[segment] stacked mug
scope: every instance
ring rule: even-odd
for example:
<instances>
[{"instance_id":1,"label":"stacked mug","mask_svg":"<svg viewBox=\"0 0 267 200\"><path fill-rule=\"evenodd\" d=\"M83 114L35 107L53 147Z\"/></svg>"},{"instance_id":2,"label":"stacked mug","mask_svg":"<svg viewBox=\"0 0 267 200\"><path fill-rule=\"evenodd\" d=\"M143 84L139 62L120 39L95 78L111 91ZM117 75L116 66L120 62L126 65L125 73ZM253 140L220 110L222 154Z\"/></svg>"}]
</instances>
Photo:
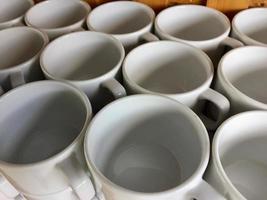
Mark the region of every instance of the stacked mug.
<instances>
[{"instance_id":1,"label":"stacked mug","mask_svg":"<svg viewBox=\"0 0 267 200\"><path fill-rule=\"evenodd\" d=\"M0 0L0 167L0 199L34 200L159 200L254 199L264 199L267 194L264 187L267 183L267 159L265 155L267 142L267 93L263 91L267 85L267 26L267 8L256 8L243 11L236 15L231 24L223 14L211 8L193 5L174 6L164 10L156 16L153 10L144 4L128 1L122 1L106 3L92 10L85 2L77 0L48 0L35 5L31 0ZM208 131L215 133L211 147Z\"/></svg>"}]
</instances>

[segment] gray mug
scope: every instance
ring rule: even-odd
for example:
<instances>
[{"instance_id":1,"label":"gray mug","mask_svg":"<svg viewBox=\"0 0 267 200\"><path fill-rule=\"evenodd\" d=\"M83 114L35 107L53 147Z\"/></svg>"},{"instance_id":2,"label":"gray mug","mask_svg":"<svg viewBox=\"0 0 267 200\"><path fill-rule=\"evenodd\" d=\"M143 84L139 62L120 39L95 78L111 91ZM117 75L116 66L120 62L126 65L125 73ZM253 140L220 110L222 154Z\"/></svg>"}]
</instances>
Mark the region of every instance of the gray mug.
<instances>
[{"instance_id":1,"label":"gray mug","mask_svg":"<svg viewBox=\"0 0 267 200\"><path fill-rule=\"evenodd\" d=\"M0 95L7 91L25 83L43 79L43 75L39 63L39 57L41 52L46 45L49 41L46 34L36 29L28 27L12 27L14 28L5 29L0 32L0 53Z\"/></svg>"}]
</instances>

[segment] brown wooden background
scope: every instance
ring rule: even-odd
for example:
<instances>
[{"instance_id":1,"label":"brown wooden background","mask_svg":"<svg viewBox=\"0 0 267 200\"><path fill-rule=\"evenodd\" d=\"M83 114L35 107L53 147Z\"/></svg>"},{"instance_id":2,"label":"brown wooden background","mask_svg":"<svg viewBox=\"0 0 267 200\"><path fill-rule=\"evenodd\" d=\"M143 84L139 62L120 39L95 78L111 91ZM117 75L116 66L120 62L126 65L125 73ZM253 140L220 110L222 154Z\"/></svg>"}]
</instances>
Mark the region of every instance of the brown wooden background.
<instances>
[{"instance_id":1,"label":"brown wooden background","mask_svg":"<svg viewBox=\"0 0 267 200\"><path fill-rule=\"evenodd\" d=\"M135 1L144 3L150 6L157 12L158 12L163 9L170 6L182 4L197 4L206 5L213 8L217 9L225 13L231 18L238 11L252 7L267 7L267 0L133 0ZM112 0L84 0L86 1L93 7L94 7L103 3L111 1ZM35 0L35 2L39 2L43 0Z\"/></svg>"}]
</instances>

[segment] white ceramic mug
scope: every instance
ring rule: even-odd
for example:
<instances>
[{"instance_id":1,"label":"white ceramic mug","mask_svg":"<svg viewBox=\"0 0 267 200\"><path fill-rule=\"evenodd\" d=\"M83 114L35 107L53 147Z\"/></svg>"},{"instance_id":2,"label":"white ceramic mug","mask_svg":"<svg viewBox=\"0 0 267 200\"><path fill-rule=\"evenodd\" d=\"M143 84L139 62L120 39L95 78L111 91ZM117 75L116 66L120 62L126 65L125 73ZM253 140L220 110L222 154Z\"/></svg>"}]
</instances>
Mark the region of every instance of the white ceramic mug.
<instances>
[{"instance_id":1,"label":"white ceramic mug","mask_svg":"<svg viewBox=\"0 0 267 200\"><path fill-rule=\"evenodd\" d=\"M219 191L226 195L228 200L261 200L266 198L267 193L266 189L267 179L267 171L266 167L267 163L267 137L266 133L267 129L267 111L250 111L233 116L222 124L218 129L213 140L212 151L212 159L205 176L209 183L210 183Z\"/></svg>"},{"instance_id":2,"label":"white ceramic mug","mask_svg":"<svg viewBox=\"0 0 267 200\"><path fill-rule=\"evenodd\" d=\"M214 129L223 121L229 110L229 103L227 99L217 92L210 88L213 79L214 71L212 63L208 56L202 51L194 47L184 43L169 41L159 41L157 42L148 43L138 47L130 52L125 59L123 66L123 75L125 87L128 94L154 94L167 96L176 100L188 106L198 113L206 126L210 129ZM215 119L209 118L203 114L203 102L209 102L218 109L213 112L216 116Z\"/></svg>"},{"instance_id":3,"label":"white ceramic mug","mask_svg":"<svg viewBox=\"0 0 267 200\"><path fill-rule=\"evenodd\" d=\"M117 2L112 2L101 5L94 9L89 15L87 21L87 25L90 30L111 34L122 42L127 52L128 52L139 44L144 41L154 41L159 39L151 33L153 26L155 15L154 11L151 8L144 4L136 2L122 1Z\"/></svg>"},{"instance_id":4,"label":"white ceramic mug","mask_svg":"<svg viewBox=\"0 0 267 200\"><path fill-rule=\"evenodd\" d=\"M86 2L78 0L54 0L50 1L46 1L39 3L34 6L26 13L25 17L25 21L27 25L37 28L47 33L50 39L51 40L68 33L77 31L82 30L87 16L91 9L89 5Z\"/></svg>"},{"instance_id":5,"label":"white ceramic mug","mask_svg":"<svg viewBox=\"0 0 267 200\"><path fill-rule=\"evenodd\" d=\"M267 64L267 47L252 46L248 46L244 47L230 51L223 57L220 63L218 68L216 82L215 86L216 90L220 92L226 96L229 100L231 105L230 115L238 114L236 113L252 110L267 110L267 93L265 92L267 84Z\"/></svg>"},{"instance_id":6,"label":"white ceramic mug","mask_svg":"<svg viewBox=\"0 0 267 200\"><path fill-rule=\"evenodd\" d=\"M171 99L165 97L154 95L133 95L135 96L126 97L111 103L101 110L92 121L86 134L85 141L85 153L88 165L94 178L96 188L104 193L106 200L173 200L196 199L200 200L215 199L225 199L201 178L207 166L209 158L209 139L205 128L200 119L187 107Z\"/></svg>"},{"instance_id":7,"label":"white ceramic mug","mask_svg":"<svg viewBox=\"0 0 267 200\"><path fill-rule=\"evenodd\" d=\"M0 32L0 82L0 94L11 89L27 82L39 80L44 78L44 77L39 64L39 57L41 52L46 45L49 41L47 35L40 31L36 29L28 27L12 27L14 28L5 29Z\"/></svg>"},{"instance_id":8,"label":"white ceramic mug","mask_svg":"<svg viewBox=\"0 0 267 200\"><path fill-rule=\"evenodd\" d=\"M109 35L102 33L85 31L81 32L77 32L66 35L59 38L50 43L45 49L42 54L40 60L41 67L45 75L48 79L59 80L65 80L75 85L84 91L92 102L93 110L96 111L102 108L110 99L119 98L126 95L124 88L118 83L117 78L119 81L121 74L121 67L124 57L124 50L122 44L115 38ZM107 95L111 93L113 97Z\"/></svg>"},{"instance_id":9,"label":"white ceramic mug","mask_svg":"<svg viewBox=\"0 0 267 200\"><path fill-rule=\"evenodd\" d=\"M195 46L201 49L207 53L210 57L216 66L224 52L226 46L233 48L243 46L243 44L237 40L229 37L231 26L229 19L222 13L214 9L205 6L193 5L184 5L180 6L176 6L168 8L162 11L157 17L155 21L155 29L160 38L170 40L184 42Z\"/></svg>"},{"instance_id":10,"label":"white ceramic mug","mask_svg":"<svg viewBox=\"0 0 267 200\"><path fill-rule=\"evenodd\" d=\"M83 152L83 138L92 116L91 106L86 95L75 87L66 83L50 81L41 81L24 85L13 90L3 95L0 99L0 110L1 114L0 123L0 170L2 174L0 181L0 191L10 198L20 199L15 196L19 194L7 183L11 183L27 200L37 200L31 196L51 195L68 189L70 196L65 195L66 198L58 198L58 200L85 200L96 199L94 190L90 179L90 175L85 163Z\"/></svg>"},{"instance_id":11,"label":"white ceramic mug","mask_svg":"<svg viewBox=\"0 0 267 200\"><path fill-rule=\"evenodd\" d=\"M8 28L15 26L18 26L23 25L24 19L24 15L30 7L31 8L34 4L35 3L31 0L0 0L0 30Z\"/></svg>"},{"instance_id":12,"label":"white ceramic mug","mask_svg":"<svg viewBox=\"0 0 267 200\"><path fill-rule=\"evenodd\" d=\"M267 17L267 8L251 8L253 9L249 9L242 11L235 16L232 22L232 33L233 37L237 38L245 44L248 45L252 45L267 46L267 23L266 25Z\"/></svg>"}]
</instances>

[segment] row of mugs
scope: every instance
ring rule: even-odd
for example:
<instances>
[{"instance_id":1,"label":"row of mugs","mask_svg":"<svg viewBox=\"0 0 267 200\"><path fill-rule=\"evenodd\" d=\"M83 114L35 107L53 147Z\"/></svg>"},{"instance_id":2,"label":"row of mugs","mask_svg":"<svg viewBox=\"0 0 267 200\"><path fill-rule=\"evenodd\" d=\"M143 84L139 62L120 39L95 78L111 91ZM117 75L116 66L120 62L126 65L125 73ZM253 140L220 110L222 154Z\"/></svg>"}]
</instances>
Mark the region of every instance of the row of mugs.
<instances>
[{"instance_id":1,"label":"row of mugs","mask_svg":"<svg viewBox=\"0 0 267 200\"><path fill-rule=\"evenodd\" d=\"M24 83L43 79L43 73L47 79L68 81L83 90L87 95L92 103L94 114L111 100L126 96L126 92L130 94L157 94L167 96L185 104L194 110L201 117L208 129L214 130L226 117L243 111L250 110L266 109L267 96L263 91L266 84L266 59L267 47L249 46L235 49L227 53L221 60L218 66L217 77L213 78L214 74L213 64L205 53L197 48L184 43L169 41L158 41L144 44L131 51L126 57L122 44L112 36L102 33L86 31L71 33L55 40L48 44L48 38L41 31L27 27L15 27L0 31L0 38L2 42L0 46L1 53L0 58L0 82L3 91L11 89ZM210 88L214 79L215 88L219 93ZM121 82L121 65L122 70L123 86ZM203 109L207 106L208 110Z\"/></svg>"},{"instance_id":2,"label":"row of mugs","mask_svg":"<svg viewBox=\"0 0 267 200\"><path fill-rule=\"evenodd\" d=\"M267 111L254 111L246 112L233 116L222 124L216 132L213 143L211 163L208 165L210 154L210 143L208 134L204 125L194 112L185 105L166 97L155 95L134 95L117 100L104 107L91 121L92 111L90 103L86 95L74 86L67 83L54 81L39 81L19 87L2 96L0 100L0 111L2 116L0 120L1 131L0 140L0 167L2 175L0 180L0 191L11 199L46 200L157 200L196 200L219 199L239 200L252 199L258 200L266 198L266 175Z\"/></svg>"},{"instance_id":3,"label":"row of mugs","mask_svg":"<svg viewBox=\"0 0 267 200\"><path fill-rule=\"evenodd\" d=\"M141 3L126 1L113 2L107 3L96 8L91 12L90 6L83 1L68 0L46 1L38 4L30 8L33 4L31 0L1 0L1 6L0 10L3 20L0 21L0 29L6 28L12 26L22 23L23 14L25 14L25 24L39 29L47 33L50 39L52 39L70 32L81 30L86 20L89 30L111 34L121 41L126 49L129 50L136 46L141 41L155 41L157 38L185 42L195 46L205 51L211 57L213 61L218 62L225 46L229 46L233 48L243 46L238 40L248 45L259 45L266 46L266 29L265 22L267 18L266 8L259 8L243 11L236 15L232 23L232 36L239 40L228 37L231 29L231 25L227 17L220 12L213 9L202 6L192 5L176 6L163 10L156 18L154 11L149 7ZM156 36L151 33L155 21L155 28Z\"/></svg>"},{"instance_id":4,"label":"row of mugs","mask_svg":"<svg viewBox=\"0 0 267 200\"><path fill-rule=\"evenodd\" d=\"M199 42L165 38L157 30L157 19L155 21L156 32L158 37L175 41L159 41L151 32L154 19L149 22L149 29L144 32L136 30L132 33L126 32L140 21L136 17L144 16L138 8L145 5L132 2L112 2L99 7L89 14L88 19L99 9L104 22L109 21L103 27L117 27L128 30L120 35L118 31L104 33L83 31L68 34L48 43L60 29L53 23L54 28L49 27L48 22L58 23L63 26L74 20L69 13L72 7L77 18L79 12L71 5L87 5L77 0L63 0L50 0L36 5L27 12L25 19L30 11L41 7L34 19L40 19L45 27L24 27L10 28L0 31L0 82L3 93L24 83L44 79L43 74L49 79L62 82L44 81L28 84L3 95L0 101L1 125L5 131L0 135L2 144L0 170L5 175L0 178L0 190L9 197L17 199L26 198L32 200L86 199L129 200L196 199L240 199L244 198L264 199L264 191L257 188L265 184L263 172L264 158L260 150L264 144L264 137L259 139L262 143L257 142L264 131L265 112L253 112L236 116L230 119L222 127L230 123L230 127L236 127L229 136L228 141L236 141L227 145L220 136L215 137L213 148L213 162L207 172L207 179L221 194L217 192L202 179L209 157L209 141L205 128L192 111L177 102L181 102L194 110L209 129L215 129L226 116L249 110L266 109L266 95L264 91L266 72L266 47L258 47L264 45L264 23L253 22L252 31L254 35L249 41L258 40L254 43L249 43L239 38L244 44L257 44L257 46L238 48L229 52L221 59L215 80L215 88L221 94L210 88L214 73L213 65L208 56L195 46L199 47L207 52L215 63L222 53L221 43L235 48L243 45L238 41L227 37L230 31L230 22L223 40L212 39ZM172 23L172 14L183 13L175 9L186 9L183 15L198 12L198 18L183 24L185 29L197 27L203 37L213 31L208 25L217 23L211 20L223 17L221 13L201 6L177 6L163 11L157 18L166 15L165 22ZM112 99L116 99L126 95L126 90L130 94L147 94L127 97L110 104L97 114L88 128L92 113L99 110ZM264 20L266 9L254 9L244 12L253 12ZM86 166L83 153L83 138L86 131L85 152L90 173ZM126 52L144 41L155 41L137 47L124 58ZM78 28L63 31L57 36L81 29L83 23L78 23ZM250 129L255 123L254 118L260 119L257 123L258 136ZM260 173L247 184L244 174L254 176L255 172ZM48 17L47 13L42 5L49 5L49 20L42 20ZM252 147L244 148L244 141L250 142L253 138ZM115 10L117 18L112 20L109 10ZM207 101L211 103L210 110L203 110ZM175 28L179 21L177 17L175 24L169 24L168 28ZM83 90L89 98L93 109L85 95L76 88ZM237 129L237 140L232 136ZM251 164L246 168L242 168L243 164ZM206 49L196 43L210 47ZM43 13L45 17L39 17L39 13ZM242 136L245 129L248 135ZM127 19L135 20L131 24ZM55 8L57 15L52 15ZM73 87L63 82L72 83ZM239 123L244 123L241 130ZM229 172L224 167L229 165ZM201 16L208 10L209 14ZM185 36L191 36L188 31ZM236 122L229 123L236 118ZM233 155L232 150L237 150ZM120 71L122 65L122 77ZM104 15L101 8L105 10ZM161 96L150 96L154 94Z\"/></svg>"}]
</instances>

